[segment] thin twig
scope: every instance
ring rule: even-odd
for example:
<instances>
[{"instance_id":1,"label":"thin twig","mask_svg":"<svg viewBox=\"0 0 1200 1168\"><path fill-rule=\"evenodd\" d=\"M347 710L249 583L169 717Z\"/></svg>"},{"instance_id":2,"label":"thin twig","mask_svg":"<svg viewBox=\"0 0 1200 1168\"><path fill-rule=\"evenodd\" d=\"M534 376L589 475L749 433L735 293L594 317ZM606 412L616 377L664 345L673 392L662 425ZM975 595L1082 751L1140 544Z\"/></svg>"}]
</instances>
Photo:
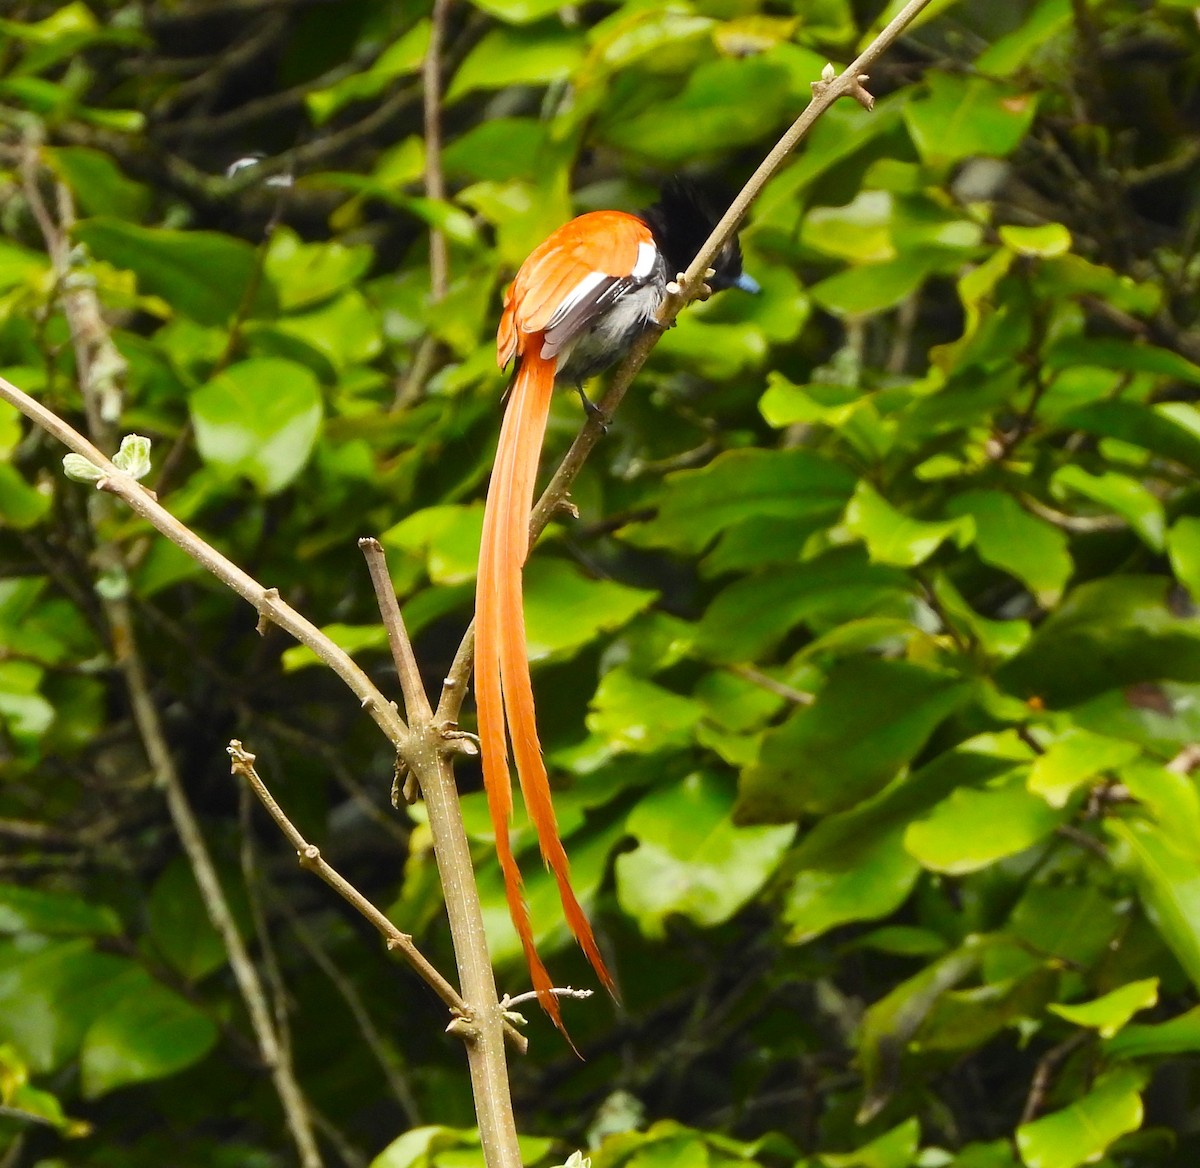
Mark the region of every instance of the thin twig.
<instances>
[{"instance_id":1,"label":"thin twig","mask_svg":"<svg viewBox=\"0 0 1200 1168\"><path fill-rule=\"evenodd\" d=\"M245 750L239 740L232 740L227 749L231 759L231 771L245 780L264 808L296 852L300 865L315 874L362 916L383 936L389 950L398 952L455 1014L464 1014L467 1010L466 1004L454 988L413 944L411 936L402 932L373 904L322 857L318 847L309 843L290 820L269 791L254 767L255 755Z\"/></svg>"},{"instance_id":2,"label":"thin twig","mask_svg":"<svg viewBox=\"0 0 1200 1168\"><path fill-rule=\"evenodd\" d=\"M451 665L443 681L442 689L434 719L441 725L456 725L470 683L475 640L474 622L472 621L465 632Z\"/></svg>"},{"instance_id":3,"label":"thin twig","mask_svg":"<svg viewBox=\"0 0 1200 1168\"><path fill-rule=\"evenodd\" d=\"M774 678L757 668L746 665L735 665L730 667L730 672L796 705L807 706L814 704L815 695L798 689Z\"/></svg>"},{"instance_id":4,"label":"thin twig","mask_svg":"<svg viewBox=\"0 0 1200 1168\"><path fill-rule=\"evenodd\" d=\"M1091 1031L1081 1030L1048 1051L1038 1062L1020 1120L1018 1125L1024 1125L1035 1119L1042 1109L1051 1085L1053 1075L1061 1064L1073 1053L1089 1041L1092 1036Z\"/></svg>"},{"instance_id":5,"label":"thin twig","mask_svg":"<svg viewBox=\"0 0 1200 1168\"><path fill-rule=\"evenodd\" d=\"M423 103L425 147L424 181L426 197L437 202L443 202L447 196L441 157L441 55L450 0L433 0L430 39L423 63ZM435 303L445 298L449 279L449 263L447 239L443 230L435 226L430 229L430 274L432 299Z\"/></svg>"},{"instance_id":6,"label":"thin twig","mask_svg":"<svg viewBox=\"0 0 1200 1168\"><path fill-rule=\"evenodd\" d=\"M260 880L253 833L250 829L251 797L243 787L239 793L239 814L240 840L239 857L243 883L246 888L254 935L258 940L261 964L265 972L265 980L270 987L272 1011L277 1042L284 1058L291 1063L293 1052L288 1004L288 995L260 891Z\"/></svg>"},{"instance_id":7,"label":"thin twig","mask_svg":"<svg viewBox=\"0 0 1200 1168\"><path fill-rule=\"evenodd\" d=\"M410 722L431 720L432 710L388 571L384 550L377 539L366 537L359 540L359 546L365 557L404 698L407 716Z\"/></svg>"},{"instance_id":8,"label":"thin twig","mask_svg":"<svg viewBox=\"0 0 1200 1168\"><path fill-rule=\"evenodd\" d=\"M590 989L576 989L569 986L564 987L551 987L547 992L555 997L585 1000L593 996L594 991ZM505 995L501 1000L501 1007L506 1010L528 1001L534 1001L538 999L538 991L528 991L514 996Z\"/></svg>"},{"instance_id":9,"label":"thin twig","mask_svg":"<svg viewBox=\"0 0 1200 1168\"><path fill-rule=\"evenodd\" d=\"M296 938L313 962L326 976L343 999L361 1034L366 1047L374 1056L393 1095L403 1111L405 1120L410 1127L418 1126L422 1122L419 1106L414 1091L405 1077L402 1060L380 1032L354 984L346 977L305 924L286 898L279 898L278 903Z\"/></svg>"},{"instance_id":10,"label":"thin twig","mask_svg":"<svg viewBox=\"0 0 1200 1168\"><path fill-rule=\"evenodd\" d=\"M1119 516L1113 515L1079 516L1067 514L1046 504L1030 495L1022 494L1019 500L1027 510L1057 527L1075 533L1087 533L1124 530L1127 526L1126 521Z\"/></svg>"}]
</instances>

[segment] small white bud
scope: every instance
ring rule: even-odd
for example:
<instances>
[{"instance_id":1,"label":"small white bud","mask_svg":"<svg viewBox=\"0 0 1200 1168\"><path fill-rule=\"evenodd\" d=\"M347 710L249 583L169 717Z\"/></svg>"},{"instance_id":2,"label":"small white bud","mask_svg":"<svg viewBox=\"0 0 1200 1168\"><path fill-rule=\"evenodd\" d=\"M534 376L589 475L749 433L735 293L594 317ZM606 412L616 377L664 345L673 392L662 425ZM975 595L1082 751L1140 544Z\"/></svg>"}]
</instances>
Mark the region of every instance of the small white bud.
<instances>
[{"instance_id":1,"label":"small white bud","mask_svg":"<svg viewBox=\"0 0 1200 1168\"><path fill-rule=\"evenodd\" d=\"M118 452L113 458L113 464L136 480L142 479L151 470L150 454L151 440L142 436L131 434L124 437Z\"/></svg>"}]
</instances>

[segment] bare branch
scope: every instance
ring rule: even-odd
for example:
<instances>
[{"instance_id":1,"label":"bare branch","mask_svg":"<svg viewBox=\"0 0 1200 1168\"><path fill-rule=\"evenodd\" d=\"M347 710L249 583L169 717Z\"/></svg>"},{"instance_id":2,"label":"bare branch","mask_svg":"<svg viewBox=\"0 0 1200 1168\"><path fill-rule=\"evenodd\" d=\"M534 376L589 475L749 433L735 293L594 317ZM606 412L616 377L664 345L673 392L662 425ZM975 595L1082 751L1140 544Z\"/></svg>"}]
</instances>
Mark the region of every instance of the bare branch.
<instances>
[{"instance_id":1,"label":"bare branch","mask_svg":"<svg viewBox=\"0 0 1200 1168\"><path fill-rule=\"evenodd\" d=\"M413 650L395 594L382 546L376 538L361 538L358 543L365 557L403 693L407 715L411 721L431 719L432 712Z\"/></svg>"},{"instance_id":2,"label":"bare branch","mask_svg":"<svg viewBox=\"0 0 1200 1168\"><path fill-rule=\"evenodd\" d=\"M423 103L425 146L425 193L430 200L445 201L446 189L441 160L441 55L450 0L433 0L430 40L423 63ZM430 274L432 298L436 303L445 297L449 279L448 245L444 231L434 226L430 232Z\"/></svg>"},{"instance_id":3,"label":"bare branch","mask_svg":"<svg viewBox=\"0 0 1200 1168\"><path fill-rule=\"evenodd\" d=\"M246 750L238 740L232 740L227 749L230 756L232 773L244 779L272 819L296 852L299 864L320 878L373 926L384 939L389 950L398 952L454 1013L464 1015L469 1013L467 1004L453 987L413 944L411 936L402 932L373 904L322 857L318 847L308 842L290 820L269 791L254 767L255 756Z\"/></svg>"}]
</instances>

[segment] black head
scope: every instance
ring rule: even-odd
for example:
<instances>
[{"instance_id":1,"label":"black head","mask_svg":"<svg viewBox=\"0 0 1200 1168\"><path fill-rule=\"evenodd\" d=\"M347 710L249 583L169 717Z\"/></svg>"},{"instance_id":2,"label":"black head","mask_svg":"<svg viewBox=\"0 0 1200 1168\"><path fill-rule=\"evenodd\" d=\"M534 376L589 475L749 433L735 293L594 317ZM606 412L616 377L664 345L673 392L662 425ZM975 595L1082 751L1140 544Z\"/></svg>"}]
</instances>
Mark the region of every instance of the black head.
<instances>
[{"instance_id":1,"label":"black head","mask_svg":"<svg viewBox=\"0 0 1200 1168\"><path fill-rule=\"evenodd\" d=\"M650 228L666 263L669 277L685 271L711 233L719 218L698 188L686 179L674 177L665 184L656 203L639 214ZM757 283L743 272L740 245L736 233L722 248L711 265L715 274L707 282L714 292L735 286L751 292L759 291Z\"/></svg>"}]
</instances>

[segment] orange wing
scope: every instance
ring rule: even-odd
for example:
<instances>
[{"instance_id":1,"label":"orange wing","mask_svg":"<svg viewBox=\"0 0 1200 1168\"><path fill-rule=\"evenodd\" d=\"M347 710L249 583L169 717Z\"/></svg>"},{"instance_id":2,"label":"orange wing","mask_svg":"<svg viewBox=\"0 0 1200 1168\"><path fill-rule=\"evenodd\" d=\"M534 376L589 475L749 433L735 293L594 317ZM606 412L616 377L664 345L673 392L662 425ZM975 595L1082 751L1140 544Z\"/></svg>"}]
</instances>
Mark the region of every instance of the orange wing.
<instances>
[{"instance_id":1,"label":"orange wing","mask_svg":"<svg viewBox=\"0 0 1200 1168\"><path fill-rule=\"evenodd\" d=\"M555 231L530 254L505 292L497 339L497 359L502 368L528 351L531 338L545 330L565 297L595 274L613 280L626 279L637 267L641 248L654 246L650 228L638 217L619 211L596 211L577 217Z\"/></svg>"}]
</instances>

